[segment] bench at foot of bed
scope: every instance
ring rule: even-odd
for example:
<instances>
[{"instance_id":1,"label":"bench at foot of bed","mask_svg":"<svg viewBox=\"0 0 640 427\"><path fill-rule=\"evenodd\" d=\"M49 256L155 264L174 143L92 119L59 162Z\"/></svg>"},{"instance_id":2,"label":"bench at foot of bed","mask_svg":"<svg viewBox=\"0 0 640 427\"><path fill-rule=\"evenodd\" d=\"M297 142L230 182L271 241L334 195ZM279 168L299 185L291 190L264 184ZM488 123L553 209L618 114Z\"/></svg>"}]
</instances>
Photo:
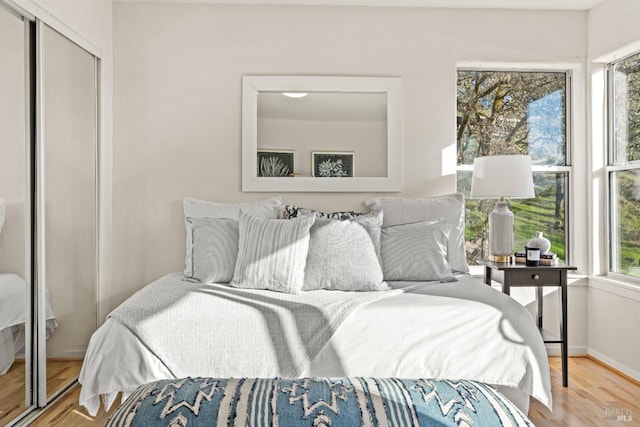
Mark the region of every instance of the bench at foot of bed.
<instances>
[{"instance_id":1,"label":"bench at foot of bed","mask_svg":"<svg viewBox=\"0 0 640 427\"><path fill-rule=\"evenodd\" d=\"M157 381L140 387L120 406L107 422L106 426L276 426L280 427L361 426L526 426L533 425L514 405L492 387L475 381L455 380L359 378L241 379L190 378Z\"/></svg>"}]
</instances>

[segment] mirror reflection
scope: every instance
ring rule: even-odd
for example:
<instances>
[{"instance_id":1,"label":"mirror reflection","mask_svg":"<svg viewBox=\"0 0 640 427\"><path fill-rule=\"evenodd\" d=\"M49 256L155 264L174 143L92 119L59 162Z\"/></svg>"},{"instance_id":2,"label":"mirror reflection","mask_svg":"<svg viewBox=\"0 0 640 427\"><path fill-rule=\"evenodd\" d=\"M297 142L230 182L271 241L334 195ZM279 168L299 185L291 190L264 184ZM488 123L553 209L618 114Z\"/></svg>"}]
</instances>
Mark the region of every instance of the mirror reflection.
<instances>
[{"instance_id":1,"label":"mirror reflection","mask_svg":"<svg viewBox=\"0 0 640 427\"><path fill-rule=\"evenodd\" d=\"M257 177L387 177L387 94L372 92L306 92L260 91L258 95L257 108Z\"/></svg>"},{"instance_id":2,"label":"mirror reflection","mask_svg":"<svg viewBox=\"0 0 640 427\"><path fill-rule=\"evenodd\" d=\"M2 151L0 158L0 425L4 425L25 410L25 332L27 287L25 271L26 260L25 255L25 206L27 182L26 157L27 144L26 85L26 43L24 21L0 6L0 95L0 140Z\"/></svg>"},{"instance_id":3,"label":"mirror reflection","mask_svg":"<svg viewBox=\"0 0 640 427\"><path fill-rule=\"evenodd\" d=\"M48 298L55 312L57 327L46 343L48 385L47 396L51 395L76 378L80 370L82 358L90 337L97 327L97 260L96 241L97 231L96 208L96 104L96 88L95 57L47 26L44 33L44 76L45 98L44 106L45 198L46 285ZM47 316L47 333L51 332L51 312Z\"/></svg>"},{"instance_id":4,"label":"mirror reflection","mask_svg":"<svg viewBox=\"0 0 640 427\"><path fill-rule=\"evenodd\" d=\"M402 187L401 156L402 130L402 80L395 77L303 76L242 76L242 190L264 192L323 192L400 191Z\"/></svg>"}]
</instances>

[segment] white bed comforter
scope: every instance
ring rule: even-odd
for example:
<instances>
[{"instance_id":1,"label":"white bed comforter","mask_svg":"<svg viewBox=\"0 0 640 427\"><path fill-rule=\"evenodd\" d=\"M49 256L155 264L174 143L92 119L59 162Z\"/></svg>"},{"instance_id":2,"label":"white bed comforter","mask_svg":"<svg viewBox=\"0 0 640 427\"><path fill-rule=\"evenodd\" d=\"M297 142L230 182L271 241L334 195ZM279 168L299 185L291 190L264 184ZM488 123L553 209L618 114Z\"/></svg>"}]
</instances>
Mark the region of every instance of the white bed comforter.
<instances>
[{"instance_id":1,"label":"white bed comforter","mask_svg":"<svg viewBox=\"0 0 640 427\"><path fill-rule=\"evenodd\" d=\"M0 273L0 375L5 374L12 365L15 359L15 355L24 349L24 330L27 290L25 280L16 274L10 273ZM48 291L46 291L46 338L48 339L58 325L51 302Z\"/></svg>"},{"instance_id":2,"label":"white bed comforter","mask_svg":"<svg viewBox=\"0 0 640 427\"><path fill-rule=\"evenodd\" d=\"M478 279L463 274L456 282L441 283L433 282L419 284L403 282L391 283L392 287L403 290L360 306L346 318L319 352L299 372L300 376L371 376L376 377L469 379L514 388L533 396L547 406L551 406L551 392L548 362L544 345L532 318L524 308L511 298L485 285ZM175 377L173 362L162 361L153 349L120 321L112 317L92 335L79 379L82 386L80 402L91 415L97 413L102 395L106 409L110 407L119 392L125 397L140 385L160 379ZM251 375L230 366L202 365L180 370L179 375L225 377L274 376L271 370L260 376L262 365L260 356L254 359L247 354L247 359L256 360ZM214 327L204 328L201 340L216 343L223 349L231 344L250 347L255 340L269 340L267 328L261 328L248 337L221 333ZM175 286L184 286L181 274L175 273L160 279Z\"/></svg>"},{"instance_id":3,"label":"white bed comforter","mask_svg":"<svg viewBox=\"0 0 640 427\"><path fill-rule=\"evenodd\" d=\"M324 346L349 314L363 304L403 292L399 290L371 292L339 292L324 290L299 294L278 293L266 290L240 289L218 284L204 284L185 281L176 284L175 276L165 276L139 291L107 316L125 325L169 370L174 377L179 378L201 373L214 377L228 377L230 373L256 378L284 377L297 378Z\"/></svg>"}]
</instances>

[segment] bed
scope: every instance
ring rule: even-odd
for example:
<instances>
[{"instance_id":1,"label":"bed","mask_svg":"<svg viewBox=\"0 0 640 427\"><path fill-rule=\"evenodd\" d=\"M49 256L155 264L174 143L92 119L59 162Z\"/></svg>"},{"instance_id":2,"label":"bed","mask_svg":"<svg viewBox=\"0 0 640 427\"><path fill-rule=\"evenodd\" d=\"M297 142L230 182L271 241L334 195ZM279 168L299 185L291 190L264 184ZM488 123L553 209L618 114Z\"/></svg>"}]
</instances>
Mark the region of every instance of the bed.
<instances>
[{"instance_id":1,"label":"bed","mask_svg":"<svg viewBox=\"0 0 640 427\"><path fill-rule=\"evenodd\" d=\"M26 298L26 284L23 278L16 274L8 273L0 274L0 375L4 375L11 367L15 359L16 355L20 355L24 351L25 341L24 326L25 320ZM46 338L48 339L58 325L49 296L47 291L46 298Z\"/></svg>"},{"instance_id":2,"label":"bed","mask_svg":"<svg viewBox=\"0 0 640 427\"><path fill-rule=\"evenodd\" d=\"M477 381L495 386L526 414L530 395L551 408L551 385L546 350L531 314L517 302L466 273L462 234L453 235L464 218L459 195L433 199L413 201L376 201L369 204L372 213L355 217L348 213L338 213L339 221L316 218L324 214L307 215L300 209L287 209L291 221L281 221L282 202L206 209L204 202L193 203L185 212L187 231L187 266L184 272L169 273L138 291L110 314L104 324L92 335L79 378L81 385L80 403L94 416L103 402L107 410L120 394L125 399L140 386L160 380L191 377L240 378L362 377Z\"/></svg>"},{"instance_id":3,"label":"bed","mask_svg":"<svg viewBox=\"0 0 640 427\"><path fill-rule=\"evenodd\" d=\"M523 410L529 394L550 407L551 401L549 369L545 349L538 331L529 313L511 298L483 284L480 280L467 275L459 275L454 282L411 283L395 282L390 286L402 290L357 307L342 323L325 345L301 371L281 376L365 376L411 378L447 378L476 380L497 386ZM278 374L271 365L258 363L252 372L242 366L235 370L221 364L215 353L210 354L211 363L201 362L201 369L172 371L152 347L116 318L109 318L92 337L80 376L82 386L80 402L93 415L98 409L101 395L107 408L115 401L118 391L128 395L139 386L160 379L190 376L233 377L271 377ZM170 287L190 287L189 294L201 299L206 296L213 299L225 294L225 285L184 283L182 273L173 273L150 285L143 295L166 291ZM205 343L215 342L215 330L205 328L188 339L186 344L191 352L205 352ZM246 357L252 346L250 341L244 347L234 342L228 345L217 344L229 359ZM230 307L241 316L253 307ZM239 300L236 290L230 290L232 299ZM214 313L208 313L207 322L215 319ZM202 350L196 347L198 341L203 341ZM176 305L178 310L184 310L185 305ZM235 348L237 353L228 353Z\"/></svg>"}]
</instances>

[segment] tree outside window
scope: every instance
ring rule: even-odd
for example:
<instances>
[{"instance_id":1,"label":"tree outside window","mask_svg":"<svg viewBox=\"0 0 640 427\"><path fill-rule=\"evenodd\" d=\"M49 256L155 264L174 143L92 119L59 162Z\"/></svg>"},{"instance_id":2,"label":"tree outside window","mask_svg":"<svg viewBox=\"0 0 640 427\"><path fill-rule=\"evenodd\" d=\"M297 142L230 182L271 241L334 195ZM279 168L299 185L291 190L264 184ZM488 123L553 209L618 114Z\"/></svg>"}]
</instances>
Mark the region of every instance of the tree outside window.
<instances>
[{"instance_id":1,"label":"tree outside window","mask_svg":"<svg viewBox=\"0 0 640 427\"><path fill-rule=\"evenodd\" d=\"M566 207L568 175L570 171L567 160L567 91L568 73L561 72L459 70L457 77L457 188L466 196L466 228L465 233L467 258L469 265L476 265L478 260L488 256L488 215L495 204L495 200L475 200L469 198L473 161L475 157L493 155L527 154L531 156L534 170L535 199L510 201L510 209L515 213L515 247L524 249L525 243L534 236L536 231L542 231L552 243L551 251L556 252L561 260L566 258Z\"/></svg>"}]
</instances>

